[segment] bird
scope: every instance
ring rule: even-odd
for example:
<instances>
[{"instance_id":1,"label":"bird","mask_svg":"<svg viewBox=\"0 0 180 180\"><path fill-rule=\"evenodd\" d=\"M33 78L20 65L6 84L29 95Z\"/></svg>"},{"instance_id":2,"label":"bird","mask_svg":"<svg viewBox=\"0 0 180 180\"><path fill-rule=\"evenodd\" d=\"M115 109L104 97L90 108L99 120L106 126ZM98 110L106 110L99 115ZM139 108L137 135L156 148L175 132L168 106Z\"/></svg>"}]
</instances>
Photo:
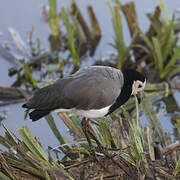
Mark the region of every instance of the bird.
<instances>
[{"instance_id":1,"label":"bird","mask_svg":"<svg viewBox=\"0 0 180 180\"><path fill-rule=\"evenodd\" d=\"M58 80L54 83L45 87L38 89L27 101L22 107L28 110L32 110L29 114L29 116L32 121L36 121L47 115L52 112L73 112L88 119L93 118L97 118L106 116L110 114L125 103L129 99L131 95L137 96L138 101L140 104L141 98L140 92L145 88L146 83L146 79L144 75L134 69L128 69L120 70L112 67L104 66L89 66L79 70L73 74Z\"/></svg>"}]
</instances>

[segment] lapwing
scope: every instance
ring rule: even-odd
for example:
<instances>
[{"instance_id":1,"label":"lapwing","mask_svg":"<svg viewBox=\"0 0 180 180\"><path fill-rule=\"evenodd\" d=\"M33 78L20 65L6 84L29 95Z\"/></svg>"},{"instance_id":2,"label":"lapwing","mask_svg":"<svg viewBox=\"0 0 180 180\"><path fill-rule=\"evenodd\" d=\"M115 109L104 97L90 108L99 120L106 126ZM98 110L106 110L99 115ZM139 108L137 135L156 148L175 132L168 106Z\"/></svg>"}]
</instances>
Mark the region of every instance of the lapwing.
<instances>
[{"instance_id":1,"label":"lapwing","mask_svg":"<svg viewBox=\"0 0 180 180\"><path fill-rule=\"evenodd\" d=\"M133 69L129 69L121 70L115 68L104 66L92 66L81 69L75 73L64 78L60 79L53 84L42 88L36 91L32 97L24 104L23 103L22 108L33 109L33 111L29 113L30 118L32 121L36 121L54 111L59 112L73 112L84 117L89 118L95 118L102 117L106 116L110 114L122 105L129 99L131 95L137 96L139 104L141 100L140 93L144 88L146 83L145 77L140 73Z\"/></svg>"}]
</instances>

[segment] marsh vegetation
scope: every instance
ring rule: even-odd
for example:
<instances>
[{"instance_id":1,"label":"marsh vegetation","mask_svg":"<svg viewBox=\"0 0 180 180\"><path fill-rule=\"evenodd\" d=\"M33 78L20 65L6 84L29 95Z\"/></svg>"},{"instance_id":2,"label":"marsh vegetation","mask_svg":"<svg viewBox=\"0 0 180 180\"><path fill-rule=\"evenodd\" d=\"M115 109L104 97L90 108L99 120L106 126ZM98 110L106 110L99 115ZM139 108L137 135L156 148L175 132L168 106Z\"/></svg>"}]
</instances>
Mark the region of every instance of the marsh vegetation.
<instances>
[{"instance_id":1,"label":"marsh vegetation","mask_svg":"<svg viewBox=\"0 0 180 180\"><path fill-rule=\"evenodd\" d=\"M173 15L169 17L163 1L159 0L157 6L152 13L147 14L150 24L147 30L141 29L138 23L138 13L134 2L129 2L123 5L117 0L107 4L111 13L112 23L114 34L114 40L113 44L108 44L115 49L109 56L102 59L92 59L101 40L102 36L102 30L96 14L91 6L86 7L89 18L88 23L84 18L75 1L72 1L71 7L58 9L56 0L49 0L49 9L44 8L43 13L44 20L47 22L51 30L51 34L48 39L50 44L50 50L45 50L41 48L40 39L33 40L33 28L29 33L29 39L28 44L24 42L18 32L11 28L10 31L15 47L21 54L21 58L17 58L7 47L0 44L0 55L12 64L12 68L9 69L9 76L15 79L11 87L0 86L0 106L24 102L36 89L52 83L51 77L56 76L63 77L76 71L87 63L93 65L107 65L121 69L130 68L134 68L146 75L148 83L143 94L143 100L140 106L134 96L121 108L108 117L91 121L88 127L89 134L95 153L90 150L86 139L83 133L80 118L74 114L66 113L59 113L58 116L68 128L74 139L69 139L63 136L52 115L48 115L45 119L58 141L60 146L54 147L49 146L47 154L37 138L32 134L27 126L21 127L17 130L18 137L2 123L1 124L5 130L5 135L0 137L0 144L6 148L0 151L0 178L5 180L34 179L77 179L132 179L136 180L151 179L180 179L180 146L179 142L180 138L180 122L179 107L173 94L180 91L180 49L179 42L180 22L178 17L179 11L174 11ZM166 104L167 111L171 112L171 118L175 128L173 135L165 131L162 122L163 117L158 116L158 106L155 105L162 101ZM126 20L129 30L131 38L130 44L127 45L123 32L124 26L123 20ZM142 120L149 122L147 126L142 126ZM94 135L97 141L94 141Z\"/></svg>"}]
</instances>

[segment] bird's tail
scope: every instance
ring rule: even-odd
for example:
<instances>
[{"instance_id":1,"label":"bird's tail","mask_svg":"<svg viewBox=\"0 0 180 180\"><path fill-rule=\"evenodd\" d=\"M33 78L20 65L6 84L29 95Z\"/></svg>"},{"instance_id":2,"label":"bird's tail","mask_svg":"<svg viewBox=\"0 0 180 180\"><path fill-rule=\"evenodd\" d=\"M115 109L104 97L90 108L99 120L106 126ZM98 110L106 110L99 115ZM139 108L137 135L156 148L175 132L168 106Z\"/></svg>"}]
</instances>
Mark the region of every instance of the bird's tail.
<instances>
[{"instance_id":1,"label":"bird's tail","mask_svg":"<svg viewBox=\"0 0 180 180\"><path fill-rule=\"evenodd\" d=\"M49 114L51 112L48 110L35 110L30 113L29 114L30 118L32 121L36 121Z\"/></svg>"},{"instance_id":2,"label":"bird's tail","mask_svg":"<svg viewBox=\"0 0 180 180\"><path fill-rule=\"evenodd\" d=\"M29 116L32 121L36 121L47 115L52 111L48 110L38 110L37 109L33 110L30 114L29 112ZM27 104L23 104L22 107L25 108L29 109L28 105Z\"/></svg>"}]
</instances>

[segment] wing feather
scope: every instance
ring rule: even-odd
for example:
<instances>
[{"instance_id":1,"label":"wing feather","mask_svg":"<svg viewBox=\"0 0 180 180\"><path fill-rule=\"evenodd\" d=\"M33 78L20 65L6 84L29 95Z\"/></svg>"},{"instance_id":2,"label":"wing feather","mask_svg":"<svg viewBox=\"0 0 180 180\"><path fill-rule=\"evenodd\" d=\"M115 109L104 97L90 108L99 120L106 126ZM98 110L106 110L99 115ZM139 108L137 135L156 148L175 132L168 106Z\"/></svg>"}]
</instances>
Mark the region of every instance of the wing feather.
<instances>
[{"instance_id":1,"label":"wing feather","mask_svg":"<svg viewBox=\"0 0 180 180\"><path fill-rule=\"evenodd\" d=\"M79 71L73 75L63 79L58 80L57 82L52 85L43 88L37 91L34 95L26 104L29 109L48 110L53 110L62 108L65 109L69 109L73 108L86 110L91 109L99 109L110 105L114 103L119 95L123 84L123 79L121 71L108 67L101 67L103 68L97 67L90 67L92 68L87 68Z\"/></svg>"}]
</instances>

